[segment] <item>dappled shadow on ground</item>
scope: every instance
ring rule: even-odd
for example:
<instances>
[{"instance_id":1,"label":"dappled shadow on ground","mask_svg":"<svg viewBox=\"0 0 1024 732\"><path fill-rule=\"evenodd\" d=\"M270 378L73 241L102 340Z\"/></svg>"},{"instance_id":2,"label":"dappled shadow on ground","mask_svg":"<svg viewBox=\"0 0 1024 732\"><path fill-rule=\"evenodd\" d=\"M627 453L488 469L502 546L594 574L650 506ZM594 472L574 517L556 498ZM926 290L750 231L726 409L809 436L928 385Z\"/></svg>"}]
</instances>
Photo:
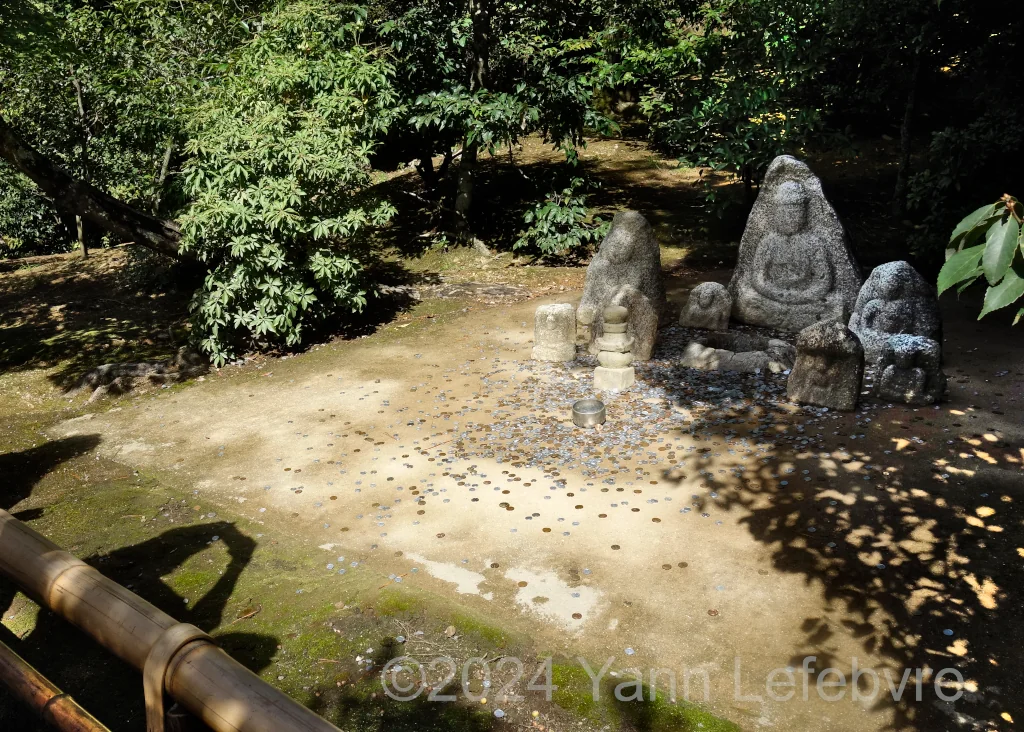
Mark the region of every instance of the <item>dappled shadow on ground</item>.
<instances>
[{"instance_id":1,"label":"dappled shadow on ground","mask_svg":"<svg viewBox=\"0 0 1024 732\"><path fill-rule=\"evenodd\" d=\"M0 291L0 372L59 367L50 377L58 386L69 387L85 372L102 364L169 360L185 339L184 325L189 292L164 288L155 292L156 280L140 280L126 249L96 251L85 261L77 254L34 258L21 262L21 268L3 273Z\"/></svg>"},{"instance_id":2,"label":"dappled shadow on ground","mask_svg":"<svg viewBox=\"0 0 1024 732\"><path fill-rule=\"evenodd\" d=\"M963 416L943 419L934 410L885 405L868 398L857 413L841 415L783 404L771 410L751 404L758 377L736 377L737 390L693 394L684 369L661 384L699 420L697 465L703 488L691 505L695 511L729 511L771 554L776 571L799 575L823 593L825 614L806 618L799 630L804 639L787 661L798 670L811 655L816 672L834 666L851 679L853 659L841 656L851 640L863 650L859 668L868 656L882 657L889 676L861 676L860 693L869 696L875 682L879 689L869 709L890 709L891 730L995 729L1024 715L1024 659L1018 651L1024 620L1022 559L1024 542L1024 435L1018 427L997 429L999 411L987 416L958 396L943 409ZM666 471L662 478L681 482L692 475ZM908 668L907 690L895 700L891 687L898 690ZM917 700L916 669L922 669L922 695ZM958 672L946 675L937 690L937 674L945 668ZM959 692L964 697L952 703L943 699ZM853 704L850 691L839 704Z\"/></svg>"},{"instance_id":3,"label":"dappled shadow on ground","mask_svg":"<svg viewBox=\"0 0 1024 732\"><path fill-rule=\"evenodd\" d=\"M167 270L152 262L140 264L125 248L95 251L84 261L78 254L31 258L20 262L7 262L0 276L0 373L37 369L53 369L48 376L55 385L67 391L76 387L84 374L104 364L168 363L188 340L188 300L198 283L193 274ZM381 293L370 295L363 312L323 321L313 340L326 340L336 336L355 338L371 333L414 305L415 285L432 280L429 276L410 273L400 263L371 260L370 279L381 284Z\"/></svg>"}]
</instances>

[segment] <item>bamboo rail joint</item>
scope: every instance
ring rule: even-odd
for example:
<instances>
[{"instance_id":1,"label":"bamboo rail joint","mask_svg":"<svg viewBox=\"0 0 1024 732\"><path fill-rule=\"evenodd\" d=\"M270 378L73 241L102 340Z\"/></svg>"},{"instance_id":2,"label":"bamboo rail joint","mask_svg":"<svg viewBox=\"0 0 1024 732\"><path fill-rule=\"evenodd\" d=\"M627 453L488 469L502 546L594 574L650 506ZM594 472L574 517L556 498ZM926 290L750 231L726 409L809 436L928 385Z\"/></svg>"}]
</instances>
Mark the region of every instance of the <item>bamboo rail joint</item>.
<instances>
[{"instance_id":1,"label":"bamboo rail joint","mask_svg":"<svg viewBox=\"0 0 1024 732\"><path fill-rule=\"evenodd\" d=\"M164 692L216 732L339 732L337 728L264 681L229 656L196 627L182 624L67 552L0 509L0 574L14 582L29 596L80 629L118 657L144 673L149 731L157 730L149 710L163 705Z\"/></svg>"}]
</instances>

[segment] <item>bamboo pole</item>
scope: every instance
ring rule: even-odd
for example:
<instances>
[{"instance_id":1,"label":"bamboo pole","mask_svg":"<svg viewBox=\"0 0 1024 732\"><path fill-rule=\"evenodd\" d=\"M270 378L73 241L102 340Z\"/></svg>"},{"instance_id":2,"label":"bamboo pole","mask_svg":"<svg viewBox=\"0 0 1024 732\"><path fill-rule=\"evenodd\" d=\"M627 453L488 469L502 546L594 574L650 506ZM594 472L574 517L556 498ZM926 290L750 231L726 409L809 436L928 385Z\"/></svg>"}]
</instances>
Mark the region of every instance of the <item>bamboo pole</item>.
<instances>
[{"instance_id":1,"label":"bamboo pole","mask_svg":"<svg viewBox=\"0 0 1024 732\"><path fill-rule=\"evenodd\" d=\"M6 645L0 642L0 683L9 688L13 695L22 701L47 724L64 732L109 732L108 728L102 724L91 715Z\"/></svg>"},{"instance_id":2,"label":"bamboo pole","mask_svg":"<svg viewBox=\"0 0 1024 732\"><path fill-rule=\"evenodd\" d=\"M120 658L142 672L155 645L164 638L157 655L167 650L167 630L182 628L176 620L81 561L0 509L0 573L16 583L27 595L73 624ZM167 653L168 662L162 676L164 691L216 732L338 732L337 728L244 668L217 646L202 640L192 640Z\"/></svg>"}]
</instances>

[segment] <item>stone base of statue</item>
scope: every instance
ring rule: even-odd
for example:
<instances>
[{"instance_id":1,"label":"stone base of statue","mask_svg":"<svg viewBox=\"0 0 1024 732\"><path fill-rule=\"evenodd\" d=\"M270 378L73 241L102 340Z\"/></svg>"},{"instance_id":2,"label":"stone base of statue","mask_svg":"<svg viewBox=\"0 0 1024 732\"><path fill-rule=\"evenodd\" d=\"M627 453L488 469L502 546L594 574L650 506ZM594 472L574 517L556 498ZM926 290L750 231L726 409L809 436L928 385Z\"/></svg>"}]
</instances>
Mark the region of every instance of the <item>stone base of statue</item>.
<instances>
[{"instance_id":1,"label":"stone base of statue","mask_svg":"<svg viewBox=\"0 0 1024 732\"><path fill-rule=\"evenodd\" d=\"M594 383L595 389L606 391L622 391L626 390L635 384L635 371L633 367L621 368L613 368L597 367L595 370Z\"/></svg>"}]
</instances>

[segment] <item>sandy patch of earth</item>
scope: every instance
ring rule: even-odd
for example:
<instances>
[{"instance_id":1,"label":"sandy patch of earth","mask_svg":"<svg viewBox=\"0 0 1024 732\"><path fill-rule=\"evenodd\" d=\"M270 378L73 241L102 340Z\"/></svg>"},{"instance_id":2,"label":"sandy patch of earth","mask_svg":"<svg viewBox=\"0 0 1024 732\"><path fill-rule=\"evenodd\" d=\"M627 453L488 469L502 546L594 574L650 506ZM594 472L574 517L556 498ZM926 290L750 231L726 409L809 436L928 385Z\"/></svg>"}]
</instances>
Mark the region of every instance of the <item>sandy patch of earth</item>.
<instances>
[{"instance_id":1,"label":"sandy patch of earth","mask_svg":"<svg viewBox=\"0 0 1024 732\"><path fill-rule=\"evenodd\" d=\"M552 649L603 661L614 655L614 669L674 669L682 698L684 674L691 673L689 699L702 703L705 674L711 687L707 707L747 728L866 731L905 725L928 730L1017 712L1022 662L1011 648L1022 627L1018 588L1024 555L1020 513L1024 437L1018 417L1023 385L1018 348L1006 341L1004 326L972 325L973 303L947 303L947 371L951 377L951 401L938 409L913 409L870 401L849 416L799 408L786 402L784 377L695 372L673 365L689 334L668 328L653 362L638 368L638 387L622 395L605 395L610 419L601 431L580 432L568 420L571 401L591 395L590 364L554 365L530 362L533 311L539 303L574 301L578 294L489 308L384 344L372 338L331 345L301 357L223 372L183 389L130 399L88 420L73 420L57 428L58 435L98 434L101 452L128 465L179 471L204 497L236 503L238 511L307 542L310 562L379 573L393 582L428 584L458 604L527 621ZM853 662L899 684L905 667L959 668L970 694L953 705L938 700L927 671L921 701L856 700L848 687L842 701L823 701L811 677L805 702L803 664L817 671L833 666L850 678ZM789 668L796 683L795 700L774 701L764 687L772 671L784 682ZM333 568L311 592L328 590L340 570Z\"/></svg>"}]
</instances>

